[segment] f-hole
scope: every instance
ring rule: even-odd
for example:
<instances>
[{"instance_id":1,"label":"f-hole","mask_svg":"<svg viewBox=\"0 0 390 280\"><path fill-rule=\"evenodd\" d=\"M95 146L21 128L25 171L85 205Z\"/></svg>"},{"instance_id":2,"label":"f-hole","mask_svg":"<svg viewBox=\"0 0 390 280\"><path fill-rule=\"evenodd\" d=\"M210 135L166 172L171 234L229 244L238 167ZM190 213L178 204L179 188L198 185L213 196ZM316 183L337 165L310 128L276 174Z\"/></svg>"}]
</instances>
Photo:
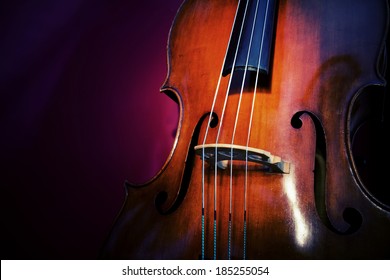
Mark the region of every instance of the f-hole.
<instances>
[{"instance_id":1,"label":"f-hole","mask_svg":"<svg viewBox=\"0 0 390 280\"><path fill-rule=\"evenodd\" d=\"M159 213L163 215L167 215L172 213L181 205L188 190L192 174L195 155L195 151L194 148L198 143L201 128L204 123L205 119L210 116L210 112L201 117L196 126L192 135L191 141L187 153L187 158L184 169L181 185L177 197L172 206L167 209L163 206L166 201L169 195L165 192L158 193L155 199L155 206ZM218 123L218 116L214 113L211 114L210 127L212 128L216 127Z\"/></svg>"},{"instance_id":2,"label":"f-hole","mask_svg":"<svg viewBox=\"0 0 390 280\"><path fill-rule=\"evenodd\" d=\"M336 233L342 235L351 234L357 231L361 227L362 221L362 217L358 210L351 208L345 208L343 212L343 218L350 226L345 232L340 231L333 226L328 215L326 205L326 167L327 159L325 133L320 121L313 113L305 111L295 113L291 120L291 125L297 129L301 128L303 124L300 118L303 114L308 114L315 125L316 135L315 167L314 168L314 190L316 210L322 222L327 228Z\"/></svg>"}]
</instances>

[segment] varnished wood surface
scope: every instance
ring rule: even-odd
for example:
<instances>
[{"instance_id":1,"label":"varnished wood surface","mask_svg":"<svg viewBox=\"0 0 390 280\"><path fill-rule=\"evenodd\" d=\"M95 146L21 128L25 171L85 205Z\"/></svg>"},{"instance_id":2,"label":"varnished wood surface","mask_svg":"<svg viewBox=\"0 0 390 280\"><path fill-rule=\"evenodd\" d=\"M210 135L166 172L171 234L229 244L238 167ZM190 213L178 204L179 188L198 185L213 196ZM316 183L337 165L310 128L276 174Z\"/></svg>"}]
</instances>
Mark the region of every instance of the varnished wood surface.
<instances>
[{"instance_id":1,"label":"varnished wood surface","mask_svg":"<svg viewBox=\"0 0 390 280\"><path fill-rule=\"evenodd\" d=\"M270 83L258 86L249 146L276 154L291 164L289 174L272 174L249 169L247 212L248 216L247 235L247 259L291 259L390 258L390 210L375 203L366 192L354 166L349 135L350 111L354 98L367 86L385 84L376 67L387 31L387 1L301 1L279 1ZM201 254L202 161L194 155L194 145L202 144L238 1L221 1L189 0L184 2L174 21L169 38L168 53L169 71L162 90L177 100L181 111L175 144L165 165L151 181L141 186L127 185L128 195L102 253L102 258L159 259L198 259ZM243 259L243 220L245 171L237 165L230 175L230 169L217 171L217 259L226 259L228 244L229 188L231 175L233 184L232 258ZM219 143L231 144L239 99L239 86L232 86L223 115L225 97L228 91L229 76L222 78L213 111L218 117L217 127L210 128L205 144L214 144L220 128ZM214 170L213 165L205 164L205 245L207 258L213 258ZM247 86L243 94L233 144L246 146L253 93L253 88ZM322 159L316 160L319 133L324 135L326 154L324 158L324 197L318 198L314 169ZM349 212L355 219L356 229L347 223ZM291 123L299 116L302 124L299 128Z\"/></svg>"}]
</instances>

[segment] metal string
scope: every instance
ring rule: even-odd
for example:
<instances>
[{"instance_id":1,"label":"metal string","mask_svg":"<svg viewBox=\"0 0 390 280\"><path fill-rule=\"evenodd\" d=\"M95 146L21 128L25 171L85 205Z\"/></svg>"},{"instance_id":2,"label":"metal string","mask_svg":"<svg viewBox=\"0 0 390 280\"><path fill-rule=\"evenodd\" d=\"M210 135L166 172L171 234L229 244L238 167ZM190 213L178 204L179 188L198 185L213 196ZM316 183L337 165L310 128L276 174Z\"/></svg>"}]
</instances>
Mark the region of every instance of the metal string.
<instances>
[{"instance_id":1,"label":"metal string","mask_svg":"<svg viewBox=\"0 0 390 280\"><path fill-rule=\"evenodd\" d=\"M217 256L217 202L218 150L218 143L225 114L227 102L234 72L239 46L241 41L242 33L247 13L249 1L246 2L244 15L241 26L236 50L235 53L227 89L224 102L216 139L215 144L214 189L214 213L213 236L213 242L214 260ZM258 62L257 72L251 110L246 147L245 177L244 190L244 236L243 259L246 259L247 211L247 193L248 161L248 150L253 118L255 101L256 97L261 57L263 46L266 22L269 9L269 0L267 0L265 19L262 32L261 44ZM218 93L220 86L224 67L222 66L215 93L203 142L202 155L202 240L202 259L205 259L205 216L205 150L204 146L207 138L209 129L212 119ZM245 68L236 115L232 139L232 145L233 145L237 126L242 97L248 65L257 14L259 0L257 0L255 16L252 27L249 49L247 56ZM231 258L232 202L232 163L230 167L229 205L228 259ZM241 0L238 4L234 20L233 27L235 26L239 7ZM229 39L228 47L232 38L233 30L232 28ZM233 147L231 149L231 160L233 160ZM224 61L226 61L228 50L226 50Z\"/></svg>"},{"instance_id":2,"label":"metal string","mask_svg":"<svg viewBox=\"0 0 390 280\"><path fill-rule=\"evenodd\" d=\"M217 98L222 78L223 69L225 68L223 63L221 69L219 76L211 108L206 128L205 135L203 140L202 157L202 240L201 257L203 261L205 258L205 216L204 218L205 212L205 155L205 151L204 147L208 135L209 127L210 127ZM214 245L216 242L216 213L216 209L214 205ZM234 28L236 21L238 13L238 8L237 8L233 23ZM228 47L231 41L233 32L233 27L231 31L229 38ZM227 57L228 49L227 47L223 62L225 62ZM215 248L214 250L214 258L216 258ZM239 0L238 7L240 6L241 0ZM215 191L217 186L214 186ZM217 157L216 160L217 163ZM216 245L213 246L216 247Z\"/></svg>"},{"instance_id":3,"label":"metal string","mask_svg":"<svg viewBox=\"0 0 390 280\"><path fill-rule=\"evenodd\" d=\"M229 218L228 225L229 223L228 230L228 259L231 260L231 250L232 228L232 217L233 213L232 213L233 181L233 163L232 165L233 159L233 146L235 138L238 121L241 105L242 98L244 89L246 76L248 69L249 60L251 51L251 49L257 16L257 13L259 4L259 0L257 0L256 4L255 13L252 25L251 34L249 43L248 52L246 57L245 68L242 80L240 92L239 100L237 108L231 143L231 147L230 156L231 160L230 169L230 174L229 197Z\"/></svg>"},{"instance_id":4,"label":"metal string","mask_svg":"<svg viewBox=\"0 0 390 280\"><path fill-rule=\"evenodd\" d=\"M226 107L230 89L232 81L237 58L238 51L241 40L243 28L245 20L247 13L249 0L246 4L242 23L240 29L237 45L235 52L234 59L232 64L232 68L230 74L227 88L224 102L220 120L220 126L219 126L215 143L215 152L214 175L214 243L213 241L214 247L214 259L216 259L217 253L217 218L216 220L217 214L217 187L218 165L217 167L218 161L218 143L225 114Z\"/></svg>"},{"instance_id":5,"label":"metal string","mask_svg":"<svg viewBox=\"0 0 390 280\"><path fill-rule=\"evenodd\" d=\"M267 24L267 17L269 10L269 0L267 0L265 19L262 31L261 45L260 47L259 54L256 77L255 81L253 97L249 124L248 131L246 147L245 166L245 172L244 195L244 213L243 244L244 242L243 249L243 258L245 261L246 257L247 239L247 192L248 184L247 180L248 176L248 151L251 132L253 118L255 102L256 98L258 82L260 69L260 64L262 53L264 38L265 31L265 27Z\"/></svg>"}]
</instances>

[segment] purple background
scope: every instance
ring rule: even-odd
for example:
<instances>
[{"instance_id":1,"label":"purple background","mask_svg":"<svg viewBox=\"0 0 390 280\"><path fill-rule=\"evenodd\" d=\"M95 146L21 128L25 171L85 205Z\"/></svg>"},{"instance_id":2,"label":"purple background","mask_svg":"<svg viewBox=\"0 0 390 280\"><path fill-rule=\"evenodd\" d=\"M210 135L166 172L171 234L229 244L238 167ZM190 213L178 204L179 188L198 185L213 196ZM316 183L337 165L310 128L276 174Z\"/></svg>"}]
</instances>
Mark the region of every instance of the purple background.
<instances>
[{"instance_id":1,"label":"purple background","mask_svg":"<svg viewBox=\"0 0 390 280\"><path fill-rule=\"evenodd\" d=\"M97 0L15 1L0 2L0 176L1 198L1 259L97 259L99 251L124 200L124 181L142 182L152 177L162 166L171 148L176 127L178 113L176 104L158 90L167 75L166 56L166 44L170 26L182 0L159 1Z\"/></svg>"}]
</instances>

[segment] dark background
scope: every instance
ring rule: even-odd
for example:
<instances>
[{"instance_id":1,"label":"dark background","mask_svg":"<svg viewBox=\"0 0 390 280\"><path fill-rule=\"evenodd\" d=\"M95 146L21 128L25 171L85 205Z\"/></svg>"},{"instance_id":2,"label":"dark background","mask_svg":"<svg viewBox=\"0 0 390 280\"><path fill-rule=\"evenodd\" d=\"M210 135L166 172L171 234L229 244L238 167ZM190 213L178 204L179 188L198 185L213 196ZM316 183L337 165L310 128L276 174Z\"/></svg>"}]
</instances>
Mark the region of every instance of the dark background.
<instances>
[{"instance_id":1,"label":"dark background","mask_svg":"<svg viewBox=\"0 0 390 280\"><path fill-rule=\"evenodd\" d=\"M169 29L182 0L159 1L97 0L47 0L29 1L0 1L0 178L1 200L1 259L96 259L100 249L124 200L124 181L142 182L152 177L161 167L170 151L177 122L177 105L159 91L167 74L166 47Z\"/></svg>"}]
</instances>

